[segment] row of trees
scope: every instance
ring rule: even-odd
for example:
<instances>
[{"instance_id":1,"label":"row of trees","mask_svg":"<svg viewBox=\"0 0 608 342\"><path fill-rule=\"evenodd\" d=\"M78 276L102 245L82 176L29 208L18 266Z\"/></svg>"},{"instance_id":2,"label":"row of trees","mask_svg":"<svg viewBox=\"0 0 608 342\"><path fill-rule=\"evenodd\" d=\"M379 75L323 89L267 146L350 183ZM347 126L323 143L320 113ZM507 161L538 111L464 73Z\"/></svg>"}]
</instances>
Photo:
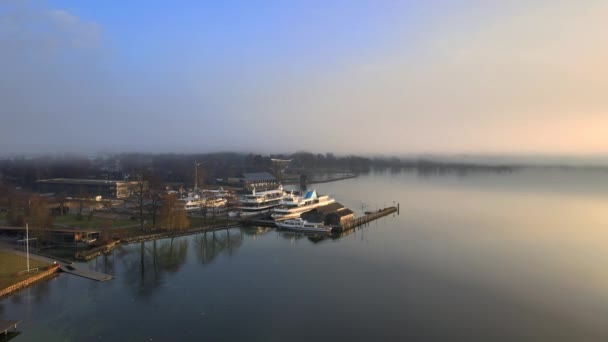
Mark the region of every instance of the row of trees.
<instances>
[{"instance_id":1,"label":"row of trees","mask_svg":"<svg viewBox=\"0 0 608 342\"><path fill-rule=\"evenodd\" d=\"M150 184L141 173L130 189L130 196L127 202L135 217L138 221L142 232L146 227L147 220L150 220L152 229L160 228L174 230L185 229L189 227L190 223L185 211L183 204L175 194L169 194L161 192L154 188L155 184Z\"/></svg>"},{"instance_id":2,"label":"row of trees","mask_svg":"<svg viewBox=\"0 0 608 342\"><path fill-rule=\"evenodd\" d=\"M8 226L24 226L26 221L34 231L47 229L53 227L53 216L67 213L66 201L65 197L47 197L18 190L13 186L0 183L0 210L5 212L5 219ZM190 223L181 201L174 194L166 194L156 191L150 190L142 177L131 189L131 197L127 200L127 205L140 225L143 231L149 219L151 228L176 229L183 229L188 228ZM84 208L95 202L84 197L72 200L72 204L76 206L77 212L75 217L83 219L82 215ZM93 211L89 210L89 220L93 215Z\"/></svg>"}]
</instances>

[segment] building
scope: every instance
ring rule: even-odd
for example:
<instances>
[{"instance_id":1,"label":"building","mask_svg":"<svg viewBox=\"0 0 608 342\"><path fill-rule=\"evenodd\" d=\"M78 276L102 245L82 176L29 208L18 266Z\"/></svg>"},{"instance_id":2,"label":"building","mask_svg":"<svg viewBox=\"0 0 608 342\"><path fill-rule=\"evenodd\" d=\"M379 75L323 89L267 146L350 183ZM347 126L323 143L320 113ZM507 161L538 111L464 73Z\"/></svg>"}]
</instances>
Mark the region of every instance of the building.
<instances>
[{"instance_id":1,"label":"building","mask_svg":"<svg viewBox=\"0 0 608 342\"><path fill-rule=\"evenodd\" d=\"M341 204L337 202L335 202L328 205L318 207L308 212L301 214L301 218L309 222L322 223L326 225L337 226L354 219L354 212Z\"/></svg>"},{"instance_id":2,"label":"building","mask_svg":"<svg viewBox=\"0 0 608 342\"><path fill-rule=\"evenodd\" d=\"M278 188L279 182L276 177L271 174L267 172L256 172L254 173L243 173L240 179L241 186L246 189L250 191L254 188L258 191L262 191L274 189Z\"/></svg>"},{"instance_id":3,"label":"building","mask_svg":"<svg viewBox=\"0 0 608 342\"><path fill-rule=\"evenodd\" d=\"M93 197L100 196L103 198L124 198L128 197L139 188L139 181L102 180L82 179L76 179L58 178L54 179L39 180L36 182L38 191L42 193L53 193L56 195L62 194L69 197ZM143 181L144 190L148 190L148 185L147 181Z\"/></svg>"}]
</instances>

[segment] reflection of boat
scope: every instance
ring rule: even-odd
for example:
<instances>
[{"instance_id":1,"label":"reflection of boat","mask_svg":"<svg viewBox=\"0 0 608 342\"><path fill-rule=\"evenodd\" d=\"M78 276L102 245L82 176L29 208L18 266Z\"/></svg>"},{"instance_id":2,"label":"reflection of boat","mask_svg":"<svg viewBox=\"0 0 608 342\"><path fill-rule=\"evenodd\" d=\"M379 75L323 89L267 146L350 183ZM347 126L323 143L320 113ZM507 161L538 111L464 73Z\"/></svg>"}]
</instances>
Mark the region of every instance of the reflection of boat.
<instances>
[{"instance_id":1,"label":"reflection of boat","mask_svg":"<svg viewBox=\"0 0 608 342\"><path fill-rule=\"evenodd\" d=\"M238 217L240 216L240 212L236 211L231 211L229 212L228 213L228 217L229 217L233 218Z\"/></svg>"},{"instance_id":2,"label":"reflection of boat","mask_svg":"<svg viewBox=\"0 0 608 342\"><path fill-rule=\"evenodd\" d=\"M330 233L332 229L331 227L324 226L320 223L315 223L309 222L300 218L295 218L277 222L276 225L280 228L299 231L310 232L317 232Z\"/></svg>"},{"instance_id":3,"label":"reflection of boat","mask_svg":"<svg viewBox=\"0 0 608 342\"><path fill-rule=\"evenodd\" d=\"M253 189L252 193L241 196L240 201L241 206L238 208L241 212L241 216L251 216L266 213L270 211L275 207L278 206L284 195L283 189L281 187L278 189L263 191L257 191Z\"/></svg>"},{"instance_id":4,"label":"reflection of boat","mask_svg":"<svg viewBox=\"0 0 608 342\"><path fill-rule=\"evenodd\" d=\"M284 197L279 206L273 209L272 218L276 220L282 220L290 218L295 218L300 216L300 214L322 206L328 205L335 202L335 200L327 195L319 196L315 190L306 192L305 196L300 196L291 194Z\"/></svg>"}]
</instances>

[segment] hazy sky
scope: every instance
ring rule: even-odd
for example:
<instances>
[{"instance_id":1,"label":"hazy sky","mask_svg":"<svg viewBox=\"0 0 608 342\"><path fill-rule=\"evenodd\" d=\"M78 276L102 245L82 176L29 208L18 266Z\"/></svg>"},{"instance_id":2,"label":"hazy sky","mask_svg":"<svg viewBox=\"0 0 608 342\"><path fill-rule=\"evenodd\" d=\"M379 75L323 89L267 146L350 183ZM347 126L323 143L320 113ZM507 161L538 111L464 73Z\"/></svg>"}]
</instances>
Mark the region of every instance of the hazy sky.
<instances>
[{"instance_id":1,"label":"hazy sky","mask_svg":"<svg viewBox=\"0 0 608 342\"><path fill-rule=\"evenodd\" d=\"M288 152L296 150L351 153L524 153L579 154L608 153L608 1L384 1L376 0L312 1L30 1L0 0L0 154L25 152L166 151L251 151Z\"/></svg>"}]
</instances>

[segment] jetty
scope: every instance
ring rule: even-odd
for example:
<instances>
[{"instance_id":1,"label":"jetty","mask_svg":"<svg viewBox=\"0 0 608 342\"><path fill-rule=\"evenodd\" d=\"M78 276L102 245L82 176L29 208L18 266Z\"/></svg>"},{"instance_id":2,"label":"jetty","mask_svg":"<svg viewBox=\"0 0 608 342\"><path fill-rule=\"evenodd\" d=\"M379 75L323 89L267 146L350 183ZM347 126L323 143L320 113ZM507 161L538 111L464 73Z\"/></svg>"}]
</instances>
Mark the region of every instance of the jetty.
<instances>
[{"instance_id":1,"label":"jetty","mask_svg":"<svg viewBox=\"0 0 608 342\"><path fill-rule=\"evenodd\" d=\"M332 233L346 231L365 224L396 212L399 213L399 206L393 206L384 208L374 212L368 212L363 216L349 220L344 222L340 225L336 225L332 226ZM243 218L239 221L246 225L251 225L267 227L276 227L275 221L271 219L268 219L263 216L259 217Z\"/></svg>"},{"instance_id":2,"label":"jetty","mask_svg":"<svg viewBox=\"0 0 608 342\"><path fill-rule=\"evenodd\" d=\"M14 329L16 332L17 326L18 324L22 322L21 320L0 320L0 332L3 333L5 338L8 338L8 333L10 329Z\"/></svg>"},{"instance_id":3,"label":"jetty","mask_svg":"<svg viewBox=\"0 0 608 342\"><path fill-rule=\"evenodd\" d=\"M61 271L70 274L101 282L111 280L113 277L110 275L94 271L81 269L76 267L72 264L64 265L60 263L59 267Z\"/></svg>"},{"instance_id":4,"label":"jetty","mask_svg":"<svg viewBox=\"0 0 608 342\"><path fill-rule=\"evenodd\" d=\"M392 206L392 207L383 208L375 212L368 213L363 216L353 219L344 223L340 226L336 226L332 231L336 232L340 232L352 229L383 217L399 211L399 207Z\"/></svg>"}]
</instances>

